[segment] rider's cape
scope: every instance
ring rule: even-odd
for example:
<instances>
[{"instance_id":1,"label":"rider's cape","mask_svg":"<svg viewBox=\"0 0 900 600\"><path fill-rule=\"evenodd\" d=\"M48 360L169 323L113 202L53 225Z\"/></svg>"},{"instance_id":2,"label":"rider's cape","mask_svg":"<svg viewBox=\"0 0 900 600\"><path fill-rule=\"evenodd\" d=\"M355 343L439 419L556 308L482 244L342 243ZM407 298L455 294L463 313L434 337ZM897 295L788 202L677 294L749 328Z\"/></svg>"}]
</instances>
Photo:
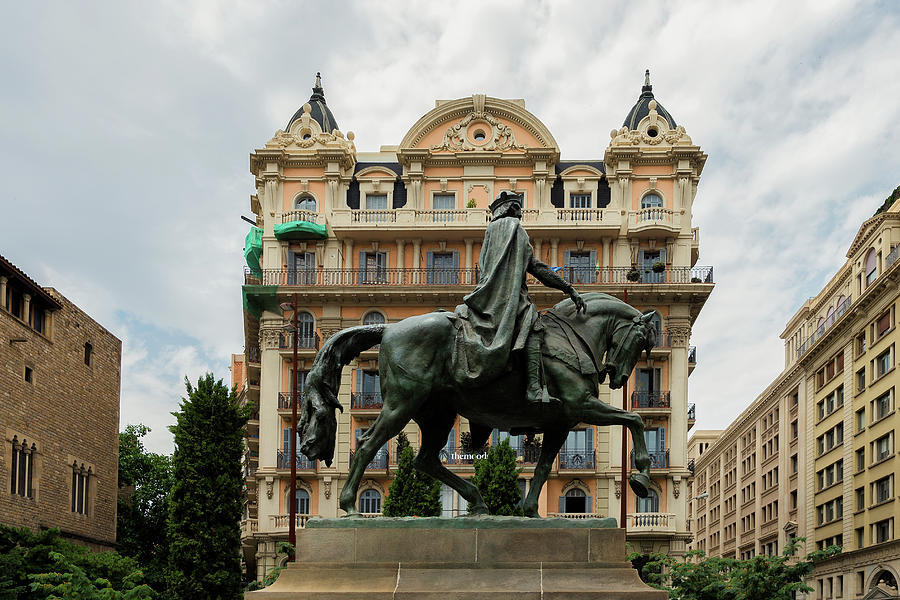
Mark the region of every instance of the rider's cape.
<instances>
[{"instance_id":1,"label":"rider's cape","mask_svg":"<svg viewBox=\"0 0 900 600\"><path fill-rule=\"evenodd\" d=\"M453 352L454 378L461 384L475 384L495 378L507 369L511 352L524 348L528 336L533 329L539 328L537 311L530 299L525 281L527 269L533 257L533 253L528 236L517 218L500 218L492 221L487 227L479 259L480 276L476 289L464 298L464 303L456 307L454 319L457 331Z\"/></svg>"}]
</instances>

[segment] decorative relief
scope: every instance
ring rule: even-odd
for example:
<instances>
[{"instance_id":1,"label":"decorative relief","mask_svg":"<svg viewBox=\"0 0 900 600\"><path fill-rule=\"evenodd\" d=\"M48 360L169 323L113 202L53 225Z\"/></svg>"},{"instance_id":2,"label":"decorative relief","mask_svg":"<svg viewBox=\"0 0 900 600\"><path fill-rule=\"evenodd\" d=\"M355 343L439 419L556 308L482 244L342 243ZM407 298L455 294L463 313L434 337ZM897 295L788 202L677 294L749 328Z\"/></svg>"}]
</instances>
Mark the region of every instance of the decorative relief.
<instances>
[{"instance_id":1,"label":"decorative relief","mask_svg":"<svg viewBox=\"0 0 900 600\"><path fill-rule=\"evenodd\" d=\"M479 112L477 102L476 109L461 120L447 129L441 143L431 146L430 150L467 151L483 150L488 151L502 151L516 149L526 149L517 143L512 128L497 119L488 113L483 112L483 107ZM491 136L484 143L476 144L469 139L468 130L471 125L477 125L482 123L489 125L491 130Z\"/></svg>"},{"instance_id":2,"label":"decorative relief","mask_svg":"<svg viewBox=\"0 0 900 600\"><path fill-rule=\"evenodd\" d=\"M268 499L272 499L273 495L274 482L273 478L266 478L266 494Z\"/></svg>"},{"instance_id":3,"label":"decorative relief","mask_svg":"<svg viewBox=\"0 0 900 600\"><path fill-rule=\"evenodd\" d=\"M672 347L683 347L687 346L690 338L691 329L689 325L674 324L670 324L667 328Z\"/></svg>"},{"instance_id":4,"label":"decorative relief","mask_svg":"<svg viewBox=\"0 0 900 600\"><path fill-rule=\"evenodd\" d=\"M332 491L332 482L330 478L326 478L323 482L324 490L324 495L326 499L330 499Z\"/></svg>"},{"instance_id":5,"label":"decorative relief","mask_svg":"<svg viewBox=\"0 0 900 600\"><path fill-rule=\"evenodd\" d=\"M614 489L615 497L618 499L622 498L621 497L621 481L617 479L616 479L614 483Z\"/></svg>"},{"instance_id":6,"label":"decorative relief","mask_svg":"<svg viewBox=\"0 0 900 600\"><path fill-rule=\"evenodd\" d=\"M679 498L680 494L680 482L679 480L675 480L674 482L673 480L673 495L675 499Z\"/></svg>"},{"instance_id":7,"label":"decorative relief","mask_svg":"<svg viewBox=\"0 0 900 600\"><path fill-rule=\"evenodd\" d=\"M259 334L259 341L261 350L270 350L279 348L279 336L281 329L279 328L261 328Z\"/></svg>"}]
</instances>

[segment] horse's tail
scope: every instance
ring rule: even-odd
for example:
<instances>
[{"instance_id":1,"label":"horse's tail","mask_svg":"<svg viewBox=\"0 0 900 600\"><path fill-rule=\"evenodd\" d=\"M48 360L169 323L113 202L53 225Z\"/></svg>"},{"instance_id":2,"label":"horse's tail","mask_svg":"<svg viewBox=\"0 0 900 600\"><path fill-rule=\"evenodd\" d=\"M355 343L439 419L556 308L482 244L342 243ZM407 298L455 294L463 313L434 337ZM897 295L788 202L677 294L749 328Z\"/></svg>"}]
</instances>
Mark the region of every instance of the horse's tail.
<instances>
[{"instance_id":1,"label":"horse's tail","mask_svg":"<svg viewBox=\"0 0 900 600\"><path fill-rule=\"evenodd\" d=\"M298 435L300 439L300 451L311 460L322 460L330 467L334 456L337 422L335 409L343 410L338 398L342 368L361 352L380 343L387 325L382 324L351 327L341 331L329 338L317 355L308 374L302 396L302 415L298 427Z\"/></svg>"}]
</instances>

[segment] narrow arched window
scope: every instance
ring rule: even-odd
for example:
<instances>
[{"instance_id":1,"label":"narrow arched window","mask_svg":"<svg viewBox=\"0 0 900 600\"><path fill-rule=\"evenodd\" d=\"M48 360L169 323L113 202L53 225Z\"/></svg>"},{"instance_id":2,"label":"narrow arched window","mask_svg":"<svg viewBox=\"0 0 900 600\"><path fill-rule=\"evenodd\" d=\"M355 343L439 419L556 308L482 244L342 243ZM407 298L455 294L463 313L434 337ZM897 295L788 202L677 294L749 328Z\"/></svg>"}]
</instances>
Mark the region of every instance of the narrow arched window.
<instances>
[{"instance_id":1,"label":"narrow arched window","mask_svg":"<svg viewBox=\"0 0 900 600\"><path fill-rule=\"evenodd\" d=\"M363 325L372 325L383 324L385 323L385 319L384 315L377 311L371 311L364 316L363 321Z\"/></svg>"},{"instance_id":2,"label":"narrow arched window","mask_svg":"<svg viewBox=\"0 0 900 600\"><path fill-rule=\"evenodd\" d=\"M315 347L315 324L313 316L307 312L301 312L298 316L298 328L299 332L298 347L303 348L311 348Z\"/></svg>"},{"instance_id":3,"label":"narrow arched window","mask_svg":"<svg viewBox=\"0 0 900 600\"><path fill-rule=\"evenodd\" d=\"M659 512L659 499L657 494L652 488L646 498L636 498L636 512L643 513Z\"/></svg>"},{"instance_id":4,"label":"narrow arched window","mask_svg":"<svg viewBox=\"0 0 900 600\"><path fill-rule=\"evenodd\" d=\"M295 497L295 506L296 514L302 515L306 515L310 514L310 497L307 491L302 489L297 489Z\"/></svg>"},{"instance_id":5,"label":"narrow arched window","mask_svg":"<svg viewBox=\"0 0 900 600\"><path fill-rule=\"evenodd\" d=\"M374 514L381 513L381 494L376 490L372 489L368 489L361 494L360 499L360 512L366 514Z\"/></svg>"},{"instance_id":6,"label":"narrow arched window","mask_svg":"<svg viewBox=\"0 0 900 600\"><path fill-rule=\"evenodd\" d=\"M647 193L641 200L641 209L652 208L659 208L663 206L663 202L661 197L657 194L653 193Z\"/></svg>"},{"instance_id":7,"label":"narrow arched window","mask_svg":"<svg viewBox=\"0 0 900 600\"><path fill-rule=\"evenodd\" d=\"M826 326L831 326L835 320L835 308L831 306L827 312L826 319Z\"/></svg>"},{"instance_id":8,"label":"narrow arched window","mask_svg":"<svg viewBox=\"0 0 900 600\"><path fill-rule=\"evenodd\" d=\"M295 202L295 209L300 211L315 212L317 211L317 205L316 201L313 197L309 196L302 196L297 198Z\"/></svg>"},{"instance_id":9,"label":"narrow arched window","mask_svg":"<svg viewBox=\"0 0 900 600\"><path fill-rule=\"evenodd\" d=\"M874 281L877 276L877 256L874 249L870 249L867 255L865 263L866 285L867 287Z\"/></svg>"}]
</instances>

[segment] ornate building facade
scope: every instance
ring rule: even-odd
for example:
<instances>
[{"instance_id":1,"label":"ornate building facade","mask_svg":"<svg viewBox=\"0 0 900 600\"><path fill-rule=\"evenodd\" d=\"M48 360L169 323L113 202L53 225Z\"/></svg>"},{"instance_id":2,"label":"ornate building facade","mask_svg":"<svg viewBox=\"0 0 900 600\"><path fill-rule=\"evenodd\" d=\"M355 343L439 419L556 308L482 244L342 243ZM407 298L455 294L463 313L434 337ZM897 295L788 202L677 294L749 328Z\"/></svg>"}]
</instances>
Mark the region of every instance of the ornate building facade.
<instances>
[{"instance_id":1,"label":"ornate building facade","mask_svg":"<svg viewBox=\"0 0 900 600\"><path fill-rule=\"evenodd\" d=\"M637 102L594 160L566 160L549 129L519 101L481 95L441 101L414 123L399 144L382 146L378 152L358 152L353 133L341 133L318 79L311 98L250 160L257 190L249 205L257 220L245 242L244 311L245 353L234 357L233 378L244 397L260 409L250 426L245 466L247 497L244 525L244 555L252 573L261 576L278 562L274 542L287 538L289 502L297 502L299 527L312 515L338 517L337 501L358 436L374 421L381 406L377 348L363 353L344 371L335 463L330 467L299 457L297 498L289 499L292 334L285 329L294 314L283 306L297 295L300 388L318 348L334 331L365 323L389 323L434 309L452 310L475 285L481 240L489 218L487 206L502 189L524 196L523 222L538 258L555 268L581 292L600 291L624 298L638 309L656 308L660 345L636 367L627 398L603 384L598 397L617 406L626 406L644 415L653 461L653 493L647 500L628 499L628 536L639 549L683 552L688 537L685 488L688 477L687 434L695 413L688 401L688 376L696 364L696 350L689 345L691 326L713 288L712 268L695 266L699 255L699 228L692 224L692 207L706 155L654 98L648 78ZM540 499L540 514L618 516L621 491L621 429L580 425L570 433ZM359 491L360 511L378 515L397 459L392 441L371 461ZM461 418L452 429L443 453L445 466L467 478L473 473L472 459L461 449L469 426ZM509 438L523 469L520 486L528 487L535 459L521 435ZM530 293L538 308L548 308L566 296L532 282ZM441 494L444 515L464 514L467 503L446 487ZM411 423L406 432L414 447L418 444L418 429ZM509 434L496 430L493 443Z\"/></svg>"},{"instance_id":2,"label":"ornate building facade","mask_svg":"<svg viewBox=\"0 0 900 600\"><path fill-rule=\"evenodd\" d=\"M847 253L847 260L822 290L799 309L782 332L785 349L785 369L753 403L700 454L701 440L692 441L696 476L692 490L693 547L705 550L708 555L742 558L761 553L778 553L791 536L806 538L805 552L834 545L843 547L841 556L818 564L810 582L813 598L897 598L900 573L900 545L895 530L898 514L896 482L900 467L896 457L896 389L900 381L896 369L897 326L896 313L900 296L900 204L896 203L863 222Z\"/></svg>"}]
</instances>

